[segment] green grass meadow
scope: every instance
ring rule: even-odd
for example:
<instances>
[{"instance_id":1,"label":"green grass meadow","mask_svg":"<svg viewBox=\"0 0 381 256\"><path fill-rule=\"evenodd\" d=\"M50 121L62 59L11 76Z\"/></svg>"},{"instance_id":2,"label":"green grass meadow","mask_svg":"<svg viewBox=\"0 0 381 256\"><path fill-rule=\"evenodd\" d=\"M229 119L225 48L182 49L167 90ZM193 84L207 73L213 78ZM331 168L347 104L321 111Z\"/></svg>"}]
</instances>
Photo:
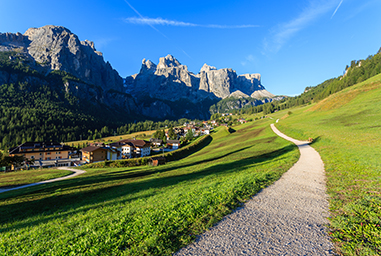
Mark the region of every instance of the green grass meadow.
<instances>
[{"instance_id":1,"label":"green grass meadow","mask_svg":"<svg viewBox=\"0 0 381 256\"><path fill-rule=\"evenodd\" d=\"M320 154L325 164L331 216L331 236L340 254L347 255L381 255L381 108L381 74L366 81L337 93L318 103L310 106L291 110L292 114L279 121L276 125L279 130L294 138L305 140L310 137L315 139L313 146Z\"/></svg>"},{"instance_id":2,"label":"green grass meadow","mask_svg":"<svg viewBox=\"0 0 381 256\"><path fill-rule=\"evenodd\" d=\"M211 134L213 140L206 146L197 152L181 160L156 167L144 166L125 168L87 169L85 174L70 179L0 194L0 255L170 255L195 239L196 235L203 232L262 189L275 181L299 159L299 152L296 146L276 136L271 130L269 125L274 120L267 119L234 127L229 131L222 126Z\"/></svg>"},{"instance_id":3,"label":"green grass meadow","mask_svg":"<svg viewBox=\"0 0 381 256\"><path fill-rule=\"evenodd\" d=\"M73 172L67 170L51 169L32 169L30 170L26 170L11 172L0 172L0 189L5 189L17 186L34 183L42 181L61 177L69 175L73 173Z\"/></svg>"}]
</instances>

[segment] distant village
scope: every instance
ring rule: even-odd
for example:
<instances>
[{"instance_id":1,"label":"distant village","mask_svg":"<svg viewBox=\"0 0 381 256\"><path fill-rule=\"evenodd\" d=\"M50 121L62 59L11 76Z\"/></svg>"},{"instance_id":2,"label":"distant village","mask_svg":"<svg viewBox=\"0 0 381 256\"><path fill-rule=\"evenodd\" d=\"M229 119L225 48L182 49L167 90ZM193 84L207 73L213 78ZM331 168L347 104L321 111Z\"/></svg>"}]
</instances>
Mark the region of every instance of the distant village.
<instances>
[{"instance_id":1,"label":"distant village","mask_svg":"<svg viewBox=\"0 0 381 256\"><path fill-rule=\"evenodd\" d=\"M103 142L94 142L81 149L77 149L61 143L53 142L27 142L13 148L9 149L9 157L20 156L27 160L17 168L40 168L70 166L79 166L85 164L106 161L112 161L156 155L161 153L175 150L181 148L184 144L198 136L208 135L217 126L228 126L227 122L232 114L221 114L222 122L214 120L199 122L200 123L192 122L186 123L181 127L168 128L162 131L158 130L153 134L149 141L140 139L125 139L107 144ZM247 121L241 118L234 121L238 123L244 123ZM18 167L12 166L13 169Z\"/></svg>"}]
</instances>

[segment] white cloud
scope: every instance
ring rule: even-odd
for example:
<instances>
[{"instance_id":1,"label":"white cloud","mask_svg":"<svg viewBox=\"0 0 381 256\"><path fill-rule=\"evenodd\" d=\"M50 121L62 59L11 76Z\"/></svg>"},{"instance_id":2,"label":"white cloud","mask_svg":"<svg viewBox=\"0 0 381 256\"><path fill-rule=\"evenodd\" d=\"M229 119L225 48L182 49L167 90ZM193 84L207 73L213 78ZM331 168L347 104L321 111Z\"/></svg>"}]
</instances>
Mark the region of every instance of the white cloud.
<instances>
[{"instance_id":1,"label":"white cloud","mask_svg":"<svg viewBox=\"0 0 381 256\"><path fill-rule=\"evenodd\" d=\"M257 61L257 59L251 54L247 55L245 58L245 60L241 61L241 65L244 66L248 65L249 64L253 64L254 62L254 65Z\"/></svg>"},{"instance_id":2,"label":"white cloud","mask_svg":"<svg viewBox=\"0 0 381 256\"><path fill-rule=\"evenodd\" d=\"M300 31L306 28L319 18L334 8L339 0L313 0L309 2L309 6L303 10L297 17L287 22L280 24L273 29L269 39L265 38L263 44L265 52L278 52L283 46L285 44Z\"/></svg>"},{"instance_id":3,"label":"white cloud","mask_svg":"<svg viewBox=\"0 0 381 256\"><path fill-rule=\"evenodd\" d=\"M331 17L332 20L333 17L336 13L340 7L343 1L344 0L341 0L339 4L333 13Z\"/></svg>"},{"instance_id":4,"label":"white cloud","mask_svg":"<svg viewBox=\"0 0 381 256\"><path fill-rule=\"evenodd\" d=\"M130 17L123 20L127 23L129 23L141 25L160 25L179 26L198 26L195 24L178 21L173 21L160 18L153 18L135 17Z\"/></svg>"},{"instance_id":5,"label":"white cloud","mask_svg":"<svg viewBox=\"0 0 381 256\"><path fill-rule=\"evenodd\" d=\"M209 24L203 25L205 24L198 24L180 21L171 20L160 18L135 17L131 17L123 19L127 23L142 25L150 25L148 26L159 25L175 26L186 27L203 27L208 28L229 29L234 29L247 28L260 27L257 25L225 25Z\"/></svg>"},{"instance_id":6,"label":"white cloud","mask_svg":"<svg viewBox=\"0 0 381 256\"><path fill-rule=\"evenodd\" d=\"M101 49L107 46L107 45L113 41L118 40L115 38L99 38L94 40L95 48L98 50L103 50Z\"/></svg>"}]
</instances>

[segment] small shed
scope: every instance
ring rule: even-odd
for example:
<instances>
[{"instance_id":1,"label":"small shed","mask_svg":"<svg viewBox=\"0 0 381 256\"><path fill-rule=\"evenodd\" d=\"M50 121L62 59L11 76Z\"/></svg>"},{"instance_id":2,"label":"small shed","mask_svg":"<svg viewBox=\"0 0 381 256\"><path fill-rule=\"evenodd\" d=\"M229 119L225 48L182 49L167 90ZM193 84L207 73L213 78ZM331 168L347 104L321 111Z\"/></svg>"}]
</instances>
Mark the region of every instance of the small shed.
<instances>
[{"instance_id":1,"label":"small shed","mask_svg":"<svg viewBox=\"0 0 381 256\"><path fill-rule=\"evenodd\" d=\"M166 158L164 157L152 157L150 160L150 164L151 166L155 166L162 165L166 163Z\"/></svg>"}]
</instances>

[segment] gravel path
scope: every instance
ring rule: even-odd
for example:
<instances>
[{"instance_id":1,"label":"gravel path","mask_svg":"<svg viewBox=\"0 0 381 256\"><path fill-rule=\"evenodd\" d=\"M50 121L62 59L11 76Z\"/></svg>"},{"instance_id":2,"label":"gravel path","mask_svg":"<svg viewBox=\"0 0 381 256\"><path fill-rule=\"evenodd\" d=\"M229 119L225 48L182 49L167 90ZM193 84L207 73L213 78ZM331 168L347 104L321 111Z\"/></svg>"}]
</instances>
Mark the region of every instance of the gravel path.
<instances>
[{"instance_id":1,"label":"gravel path","mask_svg":"<svg viewBox=\"0 0 381 256\"><path fill-rule=\"evenodd\" d=\"M77 176L86 172L83 170L74 169L66 167L58 167L58 169L68 170L73 172L74 173L63 177L47 180L35 183L24 185L8 189L0 189L0 193L6 192L10 191L24 188L39 185L54 182L70 178Z\"/></svg>"},{"instance_id":2,"label":"gravel path","mask_svg":"<svg viewBox=\"0 0 381 256\"><path fill-rule=\"evenodd\" d=\"M298 162L276 182L256 195L242 207L233 212L216 225L198 237L194 243L180 250L174 255L333 255L333 246L328 237L326 227L328 223L327 218L329 216L327 196L325 192L325 179L324 166L319 154L306 142L295 140L279 132L274 125L270 126L276 134L296 144L299 148L301 154Z\"/></svg>"}]
</instances>

